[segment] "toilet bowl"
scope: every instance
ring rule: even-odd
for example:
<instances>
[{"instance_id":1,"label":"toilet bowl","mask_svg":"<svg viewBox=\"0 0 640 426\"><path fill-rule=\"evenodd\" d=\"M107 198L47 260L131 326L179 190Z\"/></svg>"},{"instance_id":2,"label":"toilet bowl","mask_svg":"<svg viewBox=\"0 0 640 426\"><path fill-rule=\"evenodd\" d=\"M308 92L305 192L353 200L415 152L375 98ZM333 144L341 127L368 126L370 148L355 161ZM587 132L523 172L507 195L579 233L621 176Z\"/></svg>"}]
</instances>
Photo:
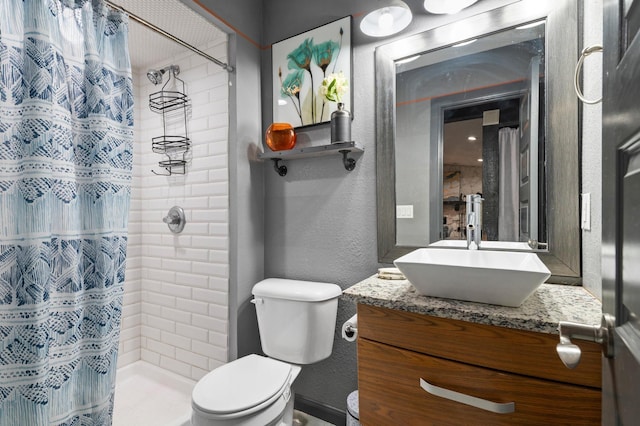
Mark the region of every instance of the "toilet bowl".
<instances>
[{"instance_id":1,"label":"toilet bowl","mask_svg":"<svg viewBox=\"0 0 640 426\"><path fill-rule=\"evenodd\" d=\"M260 426L288 426L292 425L294 396L291 386L301 370L300 364L310 364L326 358L331 355L337 311L337 299L342 293L340 287L334 284L272 278L261 281L255 285L252 292L254 296L253 302L256 306L262 349L268 357L255 354L245 356L222 366L208 373L196 385L192 393L192 426L229 426L233 425Z\"/></svg>"},{"instance_id":2,"label":"toilet bowl","mask_svg":"<svg viewBox=\"0 0 640 426\"><path fill-rule=\"evenodd\" d=\"M287 416L293 414L293 402L291 385L300 372L301 367L258 355L251 354L224 365L210 372L197 383L192 394L192 426L227 425L285 425Z\"/></svg>"}]
</instances>

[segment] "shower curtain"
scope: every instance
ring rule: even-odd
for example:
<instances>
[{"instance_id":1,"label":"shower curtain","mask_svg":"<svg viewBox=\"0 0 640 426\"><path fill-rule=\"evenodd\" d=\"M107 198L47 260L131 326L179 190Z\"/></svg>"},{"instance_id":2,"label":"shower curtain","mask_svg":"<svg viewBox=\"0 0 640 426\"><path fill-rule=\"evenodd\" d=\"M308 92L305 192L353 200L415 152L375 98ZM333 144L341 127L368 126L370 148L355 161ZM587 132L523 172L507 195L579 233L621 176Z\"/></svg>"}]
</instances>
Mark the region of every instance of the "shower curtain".
<instances>
[{"instance_id":1,"label":"shower curtain","mask_svg":"<svg viewBox=\"0 0 640 426\"><path fill-rule=\"evenodd\" d=\"M127 18L108 9L101 0L0 0L0 425L109 425L111 421L124 277L132 160L133 118L132 84L127 41Z\"/></svg>"},{"instance_id":2,"label":"shower curtain","mask_svg":"<svg viewBox=\"0 0 640 426\"><path fill-rule=\"evenodd\" d=\"M519 150L519 129L506 127L499 130L499 139L498 137L500 163L498 221L498 236L500 241L519 241L519 164L518 160Z\"/></svg>"}]
</instances>

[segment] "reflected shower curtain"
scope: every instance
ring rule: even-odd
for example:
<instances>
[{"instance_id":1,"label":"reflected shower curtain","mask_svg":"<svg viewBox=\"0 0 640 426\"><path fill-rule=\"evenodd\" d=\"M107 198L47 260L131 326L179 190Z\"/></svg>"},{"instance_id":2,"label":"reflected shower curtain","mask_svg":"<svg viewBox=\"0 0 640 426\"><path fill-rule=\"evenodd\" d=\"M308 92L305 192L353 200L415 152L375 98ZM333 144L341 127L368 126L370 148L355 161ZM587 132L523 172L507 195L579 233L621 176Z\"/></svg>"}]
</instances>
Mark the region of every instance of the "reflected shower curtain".
<instances>
[{"instance_id":1,"label":"reflected shower curtain","mask_svg":"<svg viewBox=\"0 0 640 426\"><path fill-rule=\"evenodd\" d=\"M506 127L499 130L499 139L498 137L500 162L498 220L498 236L500 241L519 241L519 166L518 162L519 152L519 129Z\"/></svg>"},{"instance_id":2,"label":"reflected shower curtain","mask_svg":"<svg viewBox=\"0 0 640 426\"><path fill-rule=\"evenodd\" d=\"M111 419L124 278L132 161L133 99L125 17L96 0L0 0L0 425L109 425Z\"/></svg>"}]
</instances>

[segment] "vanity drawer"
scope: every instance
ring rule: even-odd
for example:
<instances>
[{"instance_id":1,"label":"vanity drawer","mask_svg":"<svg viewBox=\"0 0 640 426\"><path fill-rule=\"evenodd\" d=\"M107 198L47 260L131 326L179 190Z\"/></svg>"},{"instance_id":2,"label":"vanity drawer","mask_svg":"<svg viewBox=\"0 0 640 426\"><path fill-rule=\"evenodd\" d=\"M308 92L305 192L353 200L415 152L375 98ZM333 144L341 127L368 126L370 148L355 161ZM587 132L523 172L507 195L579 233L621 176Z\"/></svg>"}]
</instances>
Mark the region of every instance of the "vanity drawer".
<instances>
[{"instance_id":1,"label":"vanity drawer","mask_svg":"<svg viewBox=\"0 0 640 426\"><path fill-rule=\"evenodd\" d=\"M512 374L422 354L359 338L358 343L358 372L360 420L364 426L405 425L582 425L600 424L600 390ZM513 413L499 414L430 394L421 388L420 378L436 386L502 404L511 402L515 404Z\"/></svg>"},{"instance_id":2,"label":"vanity drawer","mask_svg":"<svg viewBox=\"0 0 640 426\"><path fill-rule=\"evenodd\" d=\"M512 329L443 318L361 304L358 304L358 332L360 337L430 355L480 366L518 374L597 388L601 387L601 346L591 342L576 340L582 351L581 362L573 371L564 366L556 353L556 346L559 342L559 335Z\"/></svg>"}]
</instances>

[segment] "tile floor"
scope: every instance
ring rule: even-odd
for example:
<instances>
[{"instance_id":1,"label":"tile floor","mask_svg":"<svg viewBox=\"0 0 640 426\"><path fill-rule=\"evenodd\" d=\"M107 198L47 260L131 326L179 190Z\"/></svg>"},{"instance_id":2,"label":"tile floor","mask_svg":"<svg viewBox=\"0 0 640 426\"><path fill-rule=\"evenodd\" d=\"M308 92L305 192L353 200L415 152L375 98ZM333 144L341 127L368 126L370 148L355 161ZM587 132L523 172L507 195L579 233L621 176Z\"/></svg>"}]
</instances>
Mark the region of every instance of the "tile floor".
<instances>
[{"instance_id":1,"label":"tile floor","mask_svg":"<svg viewBox=\"0 0 640 426\"><path fill-rule=\"evenodd\" d=\"M114 407L113 426L189 426L191 413L190 400L191 391L196 382L141 361L139 361L118 370L116 382L116 393ZM294 426L333 426L332 424L295 410L294 415Z\"/></svg>"}]
</instances>

